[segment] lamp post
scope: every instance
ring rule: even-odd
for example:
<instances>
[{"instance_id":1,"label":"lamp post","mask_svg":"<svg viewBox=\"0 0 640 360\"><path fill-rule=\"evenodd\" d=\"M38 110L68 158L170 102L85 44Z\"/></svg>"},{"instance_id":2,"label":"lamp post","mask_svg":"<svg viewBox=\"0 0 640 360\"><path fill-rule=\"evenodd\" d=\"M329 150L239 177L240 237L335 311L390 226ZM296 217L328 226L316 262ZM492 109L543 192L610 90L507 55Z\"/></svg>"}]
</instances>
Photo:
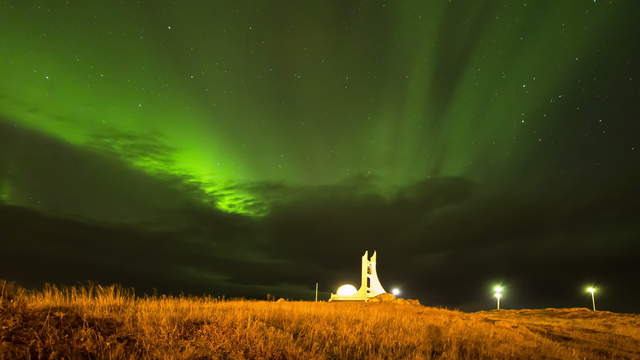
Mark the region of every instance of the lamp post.
<instances>
[{"instance_id":1,"label":"lamp post","mask_svg":"<svg viewBox=\"0 0 640 360\"><path fill-rule=\"evenodd\" d=\"M596 311L595 298L595 292L597 292L597 288L593 287L594 286L590 286L586 288L586 292L590 293L592 298L592 307L593 311Z\"/></svg>"},{"instance_id":2,"label":"lamp post","mask_svg":"<svg viewBox=\"0 0 640 360\"><path fill-rule=\"evenodd\" d=\"M501 285L498 285L494 286L494 296L496 299L496 305L497 305L496 309L499 310L500 310L500 299L501 299L503 294L502 293L504 289L505 288Z\"/></svg>"}]
</instances>

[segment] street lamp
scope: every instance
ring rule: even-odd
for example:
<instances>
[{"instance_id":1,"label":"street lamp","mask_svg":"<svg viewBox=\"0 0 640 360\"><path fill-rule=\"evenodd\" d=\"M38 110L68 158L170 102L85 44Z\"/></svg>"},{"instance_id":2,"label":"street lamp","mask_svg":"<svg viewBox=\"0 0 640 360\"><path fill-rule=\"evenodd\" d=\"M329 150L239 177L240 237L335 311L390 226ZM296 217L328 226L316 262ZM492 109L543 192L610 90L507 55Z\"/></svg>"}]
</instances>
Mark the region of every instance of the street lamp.
<instances>
[{"instance_id":1,"label":"street lamp","mask_svg":"<svg viewBox=\"0 0 640 360\"><path fill-rule=\"evenodd\" d=\"M497 285L493 287L494 293L494 297L496 298L497 306L497 310L501 309L500 308L500 299L502 298L504 287L501 285Z\"/></svg>"},{"instance_id":2,"label":"street lamp","mask_svg":"<svg viewBox=\"0 0 640 360\"><path fill-rule=\"evenodd\" d=\"M394 296L398 296L400 294L400 290L397 288L393 288L392 291L391 291Z\"/></svg>"},{"instance_id":3,"label":"street lamp","mask_svg":"<svg viewBox=\"0 0 640 360\"><path fill-rule=\"evenodd\" d=\"M592 286L590 286L586 288L586 292L590 293L592 298L592 303L593 311L596 311L595 300L595 295L594 295L597 291L598 289Z\"/></svg>"}]
</instances>

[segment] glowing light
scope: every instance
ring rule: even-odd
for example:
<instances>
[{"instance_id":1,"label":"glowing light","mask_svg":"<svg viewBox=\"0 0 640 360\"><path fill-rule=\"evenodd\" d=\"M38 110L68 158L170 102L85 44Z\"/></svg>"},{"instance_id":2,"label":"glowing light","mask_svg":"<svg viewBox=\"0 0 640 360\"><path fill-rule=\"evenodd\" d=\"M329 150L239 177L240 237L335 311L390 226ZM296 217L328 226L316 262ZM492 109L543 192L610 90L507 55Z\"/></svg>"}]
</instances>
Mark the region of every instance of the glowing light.
<instances>
[{"instance_id":1,"label":"glowing light","mask_svg":"<svg viewBox=\"0 0 640 360\"><path fill-rule=\"evenodd\" d=\"M391 291L392 294L396 296L400 294L400 290L397 288L393 288Z\"/></svg>"},{"instance_id":2,"label":"glowing light","mask_svg":"<svg viewBox=\"0 0 640 360\"><path fill-rule=\"evenodd\" d=\"M503 295L504 287L501 285L495 285L493 288L494 292L494 296L496 299L496 309L500 310L500 299L501 299Z\"/></svg>"},{"instance_id":3,"label":"glowing light","mask_svg":"<svg viewBox=\"0 0 640 360\"><path fill-rule=\"evenodd\" d=\"M585 291L591 294L592 302L592 307L593 311L596 311L595 296L594 294L599 290L597 288L593 286L590 286L586 288Z\"/></svg>"},{"instance_id":4,"label":"glowing light","mask_svg":"<svg viewBox=\"0 0 640 360\"><path fill-rule=\"evenodd\" d=\"M349 284L347 284L340 286L337 290L337 295L340 296L352 296L356 294L357 290L353 285Z\"/></svg>"}]
</instances>

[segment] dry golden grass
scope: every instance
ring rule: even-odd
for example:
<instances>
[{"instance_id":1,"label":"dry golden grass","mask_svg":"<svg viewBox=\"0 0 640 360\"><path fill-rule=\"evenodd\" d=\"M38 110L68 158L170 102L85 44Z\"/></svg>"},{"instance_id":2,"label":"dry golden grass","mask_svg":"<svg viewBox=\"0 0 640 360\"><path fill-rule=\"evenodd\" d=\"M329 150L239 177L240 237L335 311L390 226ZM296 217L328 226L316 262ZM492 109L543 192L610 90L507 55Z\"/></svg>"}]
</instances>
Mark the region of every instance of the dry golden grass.
<instances>
[{"instance_id":1,"label":"dry golden grass","mask_svg":"<svg viewBox=\"0 0 640 360\"><path fill-rule=\"evenodd\" d=\"M60 289L50 286L38 293L6 286L0 293L0 359L322 359L640 359L640 316L589 311L585 309L559 309L481 312L469 313L412 305L383 303L269 302L187 297L159 297L137 298L117 287L92 286Z\"/></svg>"}]
</instances>

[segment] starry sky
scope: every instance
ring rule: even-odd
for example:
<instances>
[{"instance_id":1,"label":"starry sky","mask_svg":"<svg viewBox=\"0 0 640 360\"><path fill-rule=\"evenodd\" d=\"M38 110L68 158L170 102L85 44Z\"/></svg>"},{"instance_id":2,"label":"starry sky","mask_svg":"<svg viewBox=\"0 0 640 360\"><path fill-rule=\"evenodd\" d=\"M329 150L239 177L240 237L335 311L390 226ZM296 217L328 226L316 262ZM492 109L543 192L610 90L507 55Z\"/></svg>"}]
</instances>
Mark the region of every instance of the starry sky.
<instances>
[{"instance_id":1,"label":"starry sky","mask_svg":"<svg viewBox=\"0 0 640 360\"><path fill-rule=\"evenodd\" d=\"M582 287L597 284L602 309L640 313L640 291L630 286L640 275L640 110L640 44L637 40L639 2L618 0L532 1L493 0L365 1L346 0L158 1L4 0L0 2L0 243L2 250L0 277L34 288L44 283L73 284L89 280L135 287L140 292L204 294L264 298L266 293L294 299L311 299L316 281L324 298L342 283L359 281L359 258L366 249L377 250L381 284L428 304L473 311L492 307L491 286L498 281L506 285L503 307L590 306Z\"/></svg>"}]
</instances>

